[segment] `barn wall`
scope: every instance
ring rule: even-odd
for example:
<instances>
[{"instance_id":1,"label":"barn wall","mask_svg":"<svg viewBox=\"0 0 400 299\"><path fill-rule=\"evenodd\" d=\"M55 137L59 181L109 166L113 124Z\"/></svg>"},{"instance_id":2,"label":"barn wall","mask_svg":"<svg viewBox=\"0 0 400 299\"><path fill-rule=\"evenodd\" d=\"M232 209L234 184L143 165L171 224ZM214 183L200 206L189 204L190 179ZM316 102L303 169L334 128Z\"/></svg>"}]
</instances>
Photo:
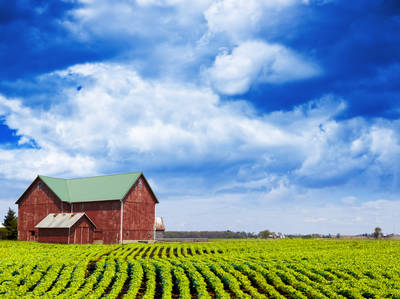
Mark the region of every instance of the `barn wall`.
<instances>
[{"instance_id":1,"label":"barn wall","mask_svg":"<svg viewBox=\"0 0 400 299\"><path fill-rule=\"evenodd\" d=\"M103 243L108 244L115 243L119 243L120 225L120 201L113 200L115 201L101 201L93 202L73 203L73 213L83 212L93 221L96 226L96 231L95 236L97 240L103 240Z\"/></svg>"},{"instance_id":2,"label":"barn wall","mask_svg":"<svg viewBox=\"0 0 400 299\"><path fill-rule=\"evenodd\" d=\"M54 213L69 212L69 204L61 202L55 194L42 182L41 185L41 190L38 189L38 183L41 179L36 179L32 185L28 189L19 202L18 213L18 240L31 241L37 240L38 230L33 227L37 224L50 213ZM31 231L35 231L35 236L32 236Z\"/></svg>"},{"instance_id":3,"label":"barn wall","mask_svg":"<svg viewBox=\"0 0 400 299\"><path fill-rule=\"evenodd\" d=\"M90 222L86 217L82 217L70 230L70 238L69 240L70 244L89 244L93 243L94 231L95 228L93 226Z\"/></svg>"},{"instance_id":4,"label":"barn wall","mask_svg":"<svg viewBox=\"0 0 400 299\"><path fill-rule=\"evenodd\" d=\"M52 243L68 243L68 229L66 228L40 228L38 231L38 240L39 242Z\"/></svg>"},{"instance_id":5,"label":"barn wall","mask_svg":"<svg viewBox=\"0 0 400 299\"><path fill-rule=\"evenodd\" d=\"M146 181L142 176L135 184L128 193L124 200L123 209L123 240L153 240L154 238L155 207L155 199ZM139 181L143 182L140 187Z\"/></svg>"}]
</instances>

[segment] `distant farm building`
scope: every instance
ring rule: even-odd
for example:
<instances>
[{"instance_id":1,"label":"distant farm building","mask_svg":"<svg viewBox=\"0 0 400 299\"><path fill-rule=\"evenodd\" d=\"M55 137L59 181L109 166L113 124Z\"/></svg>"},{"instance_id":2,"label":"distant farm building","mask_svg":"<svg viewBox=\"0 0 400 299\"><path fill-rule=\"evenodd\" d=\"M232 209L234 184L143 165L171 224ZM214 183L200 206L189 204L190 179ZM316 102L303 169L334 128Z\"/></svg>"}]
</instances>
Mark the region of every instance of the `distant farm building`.
<instances>
[{"instance_id":1,"label":"distant farm building","mask_svg":"<svg viewBox=\"0 0 400 299\"><path fill-rule=\"evenodd\" d=\"M159 240L164 238L165 226L164 221L162 217L156 217L156 224L155 222L156 229L155 227L156 233L156 240Z\"/></svg>"},{"instance_id":2,"label":"distant farm building","mask_svg":"<svg viewBox=\"0 0 400 299\"><path fill-rule=\"evenodd\" d=\"M53 178L39 175L26 190L17 201L18 207L18 239L26 241L37 241L41 242L77 244L96 243L127 243L140 240L149 241L155 240L156 227L155 214L155 206L158 201L142 172L121 174L72 179Z\"/></svg>"}]
</instances>

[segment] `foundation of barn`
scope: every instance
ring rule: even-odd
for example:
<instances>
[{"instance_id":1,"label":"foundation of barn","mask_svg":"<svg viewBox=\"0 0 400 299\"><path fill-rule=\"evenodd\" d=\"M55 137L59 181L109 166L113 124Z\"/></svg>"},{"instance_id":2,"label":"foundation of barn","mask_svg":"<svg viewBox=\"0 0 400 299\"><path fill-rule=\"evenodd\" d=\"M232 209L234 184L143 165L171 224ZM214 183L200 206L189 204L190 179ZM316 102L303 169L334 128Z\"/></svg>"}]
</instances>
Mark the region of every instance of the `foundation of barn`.
<instances>
[{"instance_id":1,"label":"foundation of barn","mask_svg":"<svg viewBox=\"0 0 400 299\"><path fill-rule=\"evenodd\" d=\"M123 240L122 244L138 243L146 243L151 244L156 242L153 240Z\"/></svg>"}]
</instances>

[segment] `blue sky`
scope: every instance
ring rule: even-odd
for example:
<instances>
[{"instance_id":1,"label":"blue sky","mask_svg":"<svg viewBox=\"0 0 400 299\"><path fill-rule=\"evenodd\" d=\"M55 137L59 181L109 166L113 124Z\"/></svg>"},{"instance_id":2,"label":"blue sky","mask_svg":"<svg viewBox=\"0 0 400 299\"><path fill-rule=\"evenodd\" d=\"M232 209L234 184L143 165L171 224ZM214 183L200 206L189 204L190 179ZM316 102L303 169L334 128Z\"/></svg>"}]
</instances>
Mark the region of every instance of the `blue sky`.
<instances>
[{"instance_id":1,"label":"blue sky","mask_svg":"<svg viewBox=\"0 0 400 299\"><path fill-rule=\"evenodd\" d=\"M0 2L0 185L0 217L2 217L37 174L68 178L142 170L149 180L160 200L156 214L164 216L168 230L229 230L257 232L264 229L289 233L334 233L353 234L373 231L375 226L381 226L385 233L400 232L400 34L400 6L396 0L377 1L299 0L197 0L189 2L178 0L143 0L93 1L89 0L41 1L16 0Z\"/></svg>"}]
</instances>

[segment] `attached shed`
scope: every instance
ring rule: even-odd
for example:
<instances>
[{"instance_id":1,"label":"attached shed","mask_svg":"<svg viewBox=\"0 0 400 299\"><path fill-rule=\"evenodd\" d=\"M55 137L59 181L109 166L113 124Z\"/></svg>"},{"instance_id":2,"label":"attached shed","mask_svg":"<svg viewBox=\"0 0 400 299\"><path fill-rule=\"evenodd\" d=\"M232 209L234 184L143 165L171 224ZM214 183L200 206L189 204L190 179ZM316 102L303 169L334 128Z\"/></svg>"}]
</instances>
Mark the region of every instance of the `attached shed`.
<instances>
[{"instance_id":1,"label":"attached shed","mask_svg":"<svg viewBox=\"0 0 400 299\"><path fill-rule=\"evenodd\" d=\"M88 244L93 243L94 234L96 227L95 225L85 213L50 213L34 227L38 229L38 242L55 243L78 244Z\"/></svg>"}]
</instances>

